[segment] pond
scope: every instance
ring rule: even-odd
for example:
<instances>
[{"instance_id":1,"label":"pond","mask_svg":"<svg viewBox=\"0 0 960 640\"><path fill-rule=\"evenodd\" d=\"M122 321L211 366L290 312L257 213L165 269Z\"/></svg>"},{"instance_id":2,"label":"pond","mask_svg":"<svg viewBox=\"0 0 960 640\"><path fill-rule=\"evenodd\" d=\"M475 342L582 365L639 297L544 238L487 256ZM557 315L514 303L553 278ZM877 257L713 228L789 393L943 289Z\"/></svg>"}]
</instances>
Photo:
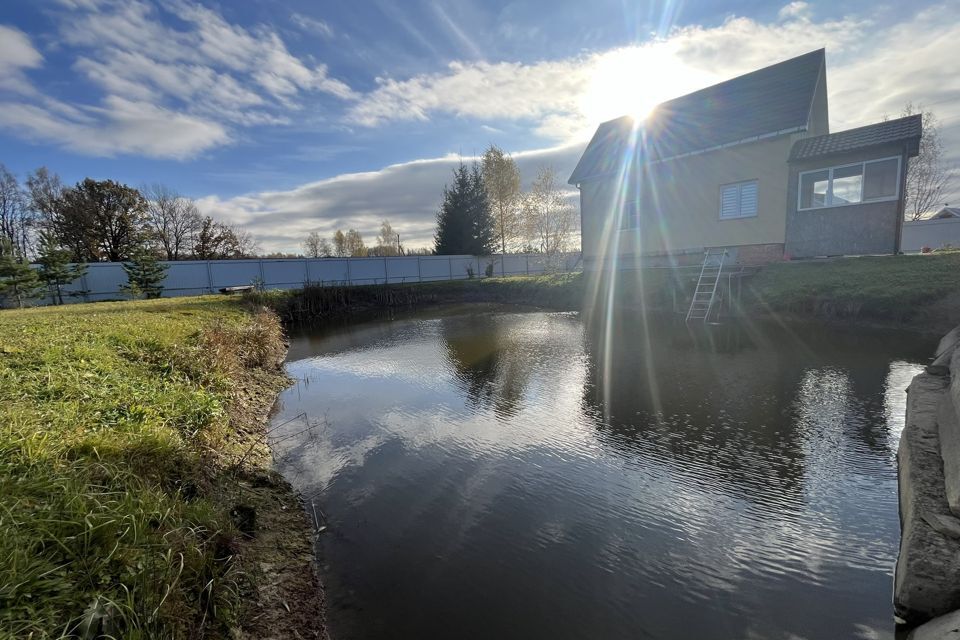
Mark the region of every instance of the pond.
<instances>
[{"instance_id":1,"label":"pond","mask_svg":"<svg viewBox=\"0 0 960 640\"><path fill-rule=\"evenodd\" d=\"M689 329L681 323L618 317L601 331L586 327L579 314L466 307L360 323L292 336L287 368L296 383L282 394L275 410L272 435L278 467L305 496L326 530L318 536L317 553L327 592L328 626L334 640L386 638L807 638L892 638L892 574L899 538L895 456L906 402L905 388L933 350L935 341L901 333L754 323Z\"/></svg>"}]
</instances>

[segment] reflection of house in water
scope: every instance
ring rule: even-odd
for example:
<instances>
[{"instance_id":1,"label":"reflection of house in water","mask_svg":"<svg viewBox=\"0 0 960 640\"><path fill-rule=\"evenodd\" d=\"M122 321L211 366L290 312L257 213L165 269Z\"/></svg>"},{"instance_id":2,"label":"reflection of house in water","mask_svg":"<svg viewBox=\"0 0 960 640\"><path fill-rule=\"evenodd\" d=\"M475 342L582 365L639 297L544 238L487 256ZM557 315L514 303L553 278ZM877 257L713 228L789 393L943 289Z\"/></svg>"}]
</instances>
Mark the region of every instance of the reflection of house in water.
<instances>
[{"instance_id":1,"label":"reflection of house in water","mask_svg":"<svg viewBox=\"0 0 960 640\"><path fill-rule=\"evenodd\" d=\"M742 497L755 502L790 494L800 497L817 468L807 458L826 446L866 448L885 461L893 454L883 401L889 366L889 343L881 351L878 338L764 326L763 331L751 326L705 327L703 332L690 333L685 326L656 323L648 326L649 345L639 329L616 331L615 348L606 348L601 331L586 331L590 382L583 392L586 411L597 416L597 427L605 444L626 455L665 456L687 468L702 468L709 477L703 480L726 484ZM613 327L626 320L616 317Z\"/></svg>"}]
</instances>

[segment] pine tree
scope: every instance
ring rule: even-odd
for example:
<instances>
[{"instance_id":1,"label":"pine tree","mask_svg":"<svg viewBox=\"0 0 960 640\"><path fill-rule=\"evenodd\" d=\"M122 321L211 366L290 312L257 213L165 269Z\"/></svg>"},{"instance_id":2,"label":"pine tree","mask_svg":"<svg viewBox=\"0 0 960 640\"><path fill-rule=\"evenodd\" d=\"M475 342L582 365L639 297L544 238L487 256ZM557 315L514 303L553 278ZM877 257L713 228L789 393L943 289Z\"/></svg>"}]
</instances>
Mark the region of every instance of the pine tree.
<instances>
[{"instance_id":1,"label":"pine tree","mask_svg":"<svg viewBox=\"0 0 960 640\"><path fill-rule=\"evenodd\" d=\"M155 254L146 249L140 248L132 255L130 261L124 263L123 267L128 279L128 283L120 288L133 298L142 295L148 299L159 298L163 290L162 282L165 278L167 267L159 262Z\"/></svg>"},{"instance_id":2,"label":"pine tree","mask_svg":"<svg viewBox=\"0 0 960 640\"><path fill-rule=\"evenodd\" d=\"M9 238L2 236L0 240L0 293L6 298L15 300L18 307L23 309L25 301L35 297L42 288L36 272L24 258L17 252Z\"/></svg>"},{"instance_id":3,"label":"pine tree","mask_svg":"<svg viewBox=\"0 0 960 640\"><path fill-rule=\"evenodd\" d=\"M484 183L482 171L478 165L474 164L471 173L471 199L470 220L471 226L470 249L467 253L478 256L492 254L496 248L496 236L494 220L492 213L487 189Z\"/></svg>"},{"instance_id":4,"label":"pine tree","mask_svg":"<svg viewBox=\"0 0 960 640\"><path fill-rule=\"evenodd\" d=\"M441 207L437 215L437 229L435 237L435 253L439 255L454 255L458 254L485 255L492 251L495 241L494 228L488 199L481 172L476 165L471 170L461 163L454 171L454 178L452 186L445 186Z\"/></svg>"},{"instance_id":5,"label":"pine tree","mask_svg":"<svg viewBox=\"0 0 960 640\"><path fill-rule=\"evenodd\" d=\"M39 276L40 280L44 282L48 288L52 299L55 304L63 304L63 296L62 287L83 277L88 265L82 264L70 264L71 252L60 247L52 233L45 232L40 234L40 254L37 261L40 265Z\"/></svg>"}]
</instances>

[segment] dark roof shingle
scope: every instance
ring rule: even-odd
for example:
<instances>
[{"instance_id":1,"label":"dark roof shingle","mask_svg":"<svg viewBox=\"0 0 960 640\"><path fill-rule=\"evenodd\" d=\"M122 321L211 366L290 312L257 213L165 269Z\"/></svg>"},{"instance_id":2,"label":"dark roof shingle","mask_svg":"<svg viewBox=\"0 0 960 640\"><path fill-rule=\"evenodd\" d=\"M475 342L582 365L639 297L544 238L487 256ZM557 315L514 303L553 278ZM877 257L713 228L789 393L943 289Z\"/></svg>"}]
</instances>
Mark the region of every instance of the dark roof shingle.
<instances>
[{"instance_id":1,"label":"dark roof shingle","mask_svg":"<svg viewBox=\"0 0 960 640\"><path fill-rule=\"evenodd\" d=\"M922 116L918 114L848 130L815 137L801 139L793 144L789 158L791 162L844 153L887 144L901 142L908 143L911 157L917 154L919 142L922 132Z\"/></svg>"},{"instance_id":2,"label":"dark roof shingle","mask_svg":"<svg viewBox=\"0 0 960 640\"><path fill-rule=\"evenodd\" d=\"M636 129L630 116L601 123L569 180L571 184L619 170L635 149L635 136L642 136L644 153L651 160L667 158L716 147L763 135L806 128L816 88L824 62L824 50L820 49L752 72L660 104L642 124L642 132Z\"/></svg>"}]
</instances>

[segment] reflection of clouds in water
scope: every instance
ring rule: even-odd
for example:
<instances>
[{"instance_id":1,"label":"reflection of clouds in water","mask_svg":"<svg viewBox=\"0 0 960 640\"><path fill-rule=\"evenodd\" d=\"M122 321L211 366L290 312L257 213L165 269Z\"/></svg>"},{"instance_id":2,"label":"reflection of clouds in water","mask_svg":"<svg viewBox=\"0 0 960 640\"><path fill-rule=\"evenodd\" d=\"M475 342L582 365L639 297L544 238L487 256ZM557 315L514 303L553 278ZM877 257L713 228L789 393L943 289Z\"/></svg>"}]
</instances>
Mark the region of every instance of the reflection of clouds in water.
<instances>
[{"instance_id":1,"label":"reflection of clouds in water","mask_svg":"<svg viewBox=\"0 0 960 640\"><path fill-rule=\"evenodd\" d=\"M893 458L899 446L900 436L905 424L905 418L907 398L906 390L914 376L922 372L924 368L917 364L898 360L890 363L884 393L884 410L889 433L889 449Z\"/></svg>"}]
</instances>

